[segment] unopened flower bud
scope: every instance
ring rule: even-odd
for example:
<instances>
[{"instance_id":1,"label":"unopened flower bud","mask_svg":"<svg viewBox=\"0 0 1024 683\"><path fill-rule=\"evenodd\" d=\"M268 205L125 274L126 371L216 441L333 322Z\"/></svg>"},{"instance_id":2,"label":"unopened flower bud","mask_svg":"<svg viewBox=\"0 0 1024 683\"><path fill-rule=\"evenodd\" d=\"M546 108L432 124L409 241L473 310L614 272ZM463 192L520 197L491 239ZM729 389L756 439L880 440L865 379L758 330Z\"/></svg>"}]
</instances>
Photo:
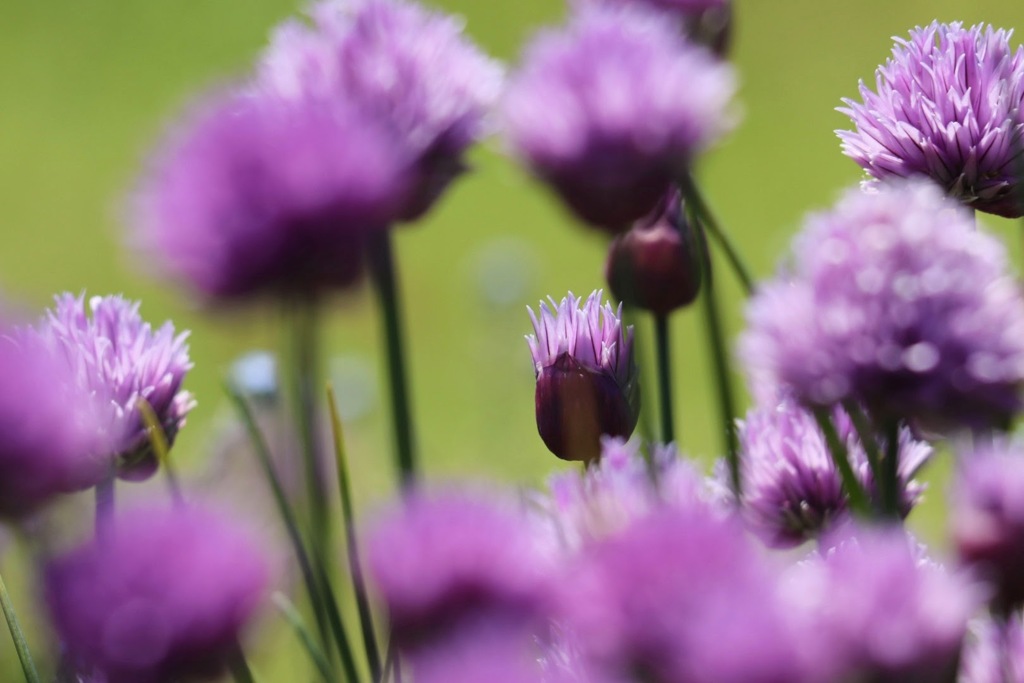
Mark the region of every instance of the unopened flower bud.
<instances>
[{"instance_id":1,"label":"unopened flower bud","mask_svg":"<svg viewBox=\"0 0 1024 683\"><path fill-rule=\"evenodd\" d=\"M606 265L606 279L613 295L626 304L660 315L665 315L694 301L699 293L701 281L699 247L692 228L685 219L678 190L668 193L657 210L648 217L636 223L631 230L617 237L611 244Z\"/></svg>"}]
</instances>

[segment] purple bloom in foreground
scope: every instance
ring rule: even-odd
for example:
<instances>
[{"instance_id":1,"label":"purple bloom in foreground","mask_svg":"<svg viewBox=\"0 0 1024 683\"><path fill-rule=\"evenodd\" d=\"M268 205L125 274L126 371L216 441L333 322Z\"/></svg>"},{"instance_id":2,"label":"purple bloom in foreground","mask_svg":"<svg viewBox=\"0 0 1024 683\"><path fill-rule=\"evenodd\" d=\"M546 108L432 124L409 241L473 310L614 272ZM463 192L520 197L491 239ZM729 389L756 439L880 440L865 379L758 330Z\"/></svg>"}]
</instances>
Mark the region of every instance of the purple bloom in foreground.
<instances>
[{"instance_id":1,"label":"purple bloom in foreground","mask_svg":"<svg viewBox=\"0 0 1024 683\"><path fill-rule=\"evenodd\" d=\"M621 533L586 549L577 565L569 568L566 626L574 635L584 661L613 681L649 681L653 683L791 683L822 680L822 652L812 632L790 617L793 611L783 593L779 575L735 521L696 508L664 509Z\"/></svg>"},{"instance_id":2,"label":"purple bloom in foreground","mask_svg":"<svg viewBox=\"0 0 1024 683\"><path fill-rule=\"evenodd\" d=\"M844 152L876 179L922 175L932 178L952 196L978 210L1009 217L1024 215L1021 183L1024 124L1021 120L1021 106L1024 99L1024 47L1014 51L1009 44L1012 32L979 25L966 29L958 22L947 24L936 23L912 30L909 39L897 39L892 58L876 70L876 92L862 82L859 87L862 102L844 99L847 107L838 109L852 118L855 131L838 131Z\"/></svg>"},{"instance_id":3,"label":"purple bloom in foreground","mask_svg":"<svg viewBox=\"0 0 1024 683\"><path fill-rule=\"evenodd\" d=\"M1002 622L998 622L993 619L978 620L971 625L970 632L964 647L958 683L1024 683L1024 630L1021 623L1021 616L1017 614Z\"/></svg>"},{"instance_id":4,"label":"purple bloom in foreground","mask_svg":"<svg viewBox=\"0 0 1024 683\"><path fill-rule=\"evenodd\" d=\"M696 155L720 136L730 126L729 104L735 89L733 71L703 50L687 45L660 16L643 12L596 8L579 13L565 30L543 32L527 49L520 68L507 89L503 107L506 138L514 153L554 189L583 222L618 234L654 210L675 177L685 172Z\"/></svg>"},{"instance_id":5,"label":"purple bloom in foreground","mask_svg":"<svg viewBox=\"0 0 1024 683\"><path fill-rule=\"evenodd\" d=\"M610 246L605 269L606 280L613 295L627 305L650 311L658 315L666 315L695 301L699 293L701 284L700 242L684 215L679 190L673 190L667 194L652 214L634 224L630 230L617 236Z\"/></svg>"},{"instance_id":6,"label":"purple bloom in foreground","mask_svg":"<svg viewBox=\"0 0 1024 683\"><path fill-rule=\"evenodd\" d=\"M402 220L414 220L424 213L464 168L463 154L485 131L485 117L500 93L504 72L498 63L488 58L465 37L462 21L404 0L328 0L311 6L312 27L292 19L279 27L260 65L260 82L287 97L351 102L387 125L416 161L415 183L400 212Z\"/></svg>"},{"instance_id":7,"label":"purple bloom in foreground","mask_svg":"<svg viewBox=\"0 0 1024 683\"><path fill-rule=\"evenodd\" d=\"M229 299L267 293L308 295L324 288L343 288L357 283L362 273L364 243L370 231L383 229L397 219L397 208L408 189L408 158L389 134L370 118L350 108L313 103L293 103L267 94L224 94L210 98L161 147L140 187L134 204L137 239L170 274L186 280L196 291L211 299Z\"/></svg>"},{"instance_id":8,"label":"purple bloom in foreground","mask_svg":"<svg viewBox=\"0 0 1024 683\"><path fill-rule=\"evenodd\" d=\"M773 408L752 409L739 424L743 489L743 512L752 529L771 546L780 547L792 546L817 537L848 516L848 499L824 437L813 415L803 407L787 399ZM899 463L901 512L905 516L917 501L923 488L911 479L932 453L929 445L914 440L908 430L902 430L898 455ZM870 491L873 487L864 449L847 415L836 410L836 423L840 438L846 443L851 463L862 482ZM879 444L880 453L887 452L885 445Z\"/></svg>"},{"instance_id":9,"label":"purple bloom in foreground","mask_svg":"<svg viewBox=\"0 0 1024 683\"><path fill-rule=\"evenodd\" d=\"M880 186L876 192L850 191L831 212L812 216L796 242L794 268L761 288L746 310L749 328L741 340L741 352L756 385L782 384L803 402L827 406L849 399L861 402L881 420L914 419L935 427L1004 425L1020 406L1019 388L1024 377L1024 304L1017 284L1008 271L1006 252L999 241L975 228L967 212L942 196L933 184L919 181Z\"/></svg>"},{"instance_id":10,"label":"purple bloom in foreground","mask_svg":"<svg viewBox=\"0 0 1024 683\"><path fill-rule=\"evenodd\" d=\"M395 643L404 650L427 652L481 628L498 629L511 633L527 633L546 607L548 595L549 558L525 516L481 495L456 492L413 493L371 527L366 540L369 572L386 606Z\"/></svg>"},{"instance_id":11,"label":"purple bloom in foreground","mask_svg":"<svg viewBox=\"0 0 1024 683\"><path fill-rule=\"evenodd\" d=\"M158 466L146 424L139 408L139 401L146 401L153 410L169 442L173 442L195 402L190 393L182 389L183 379L192 366L185 341L189 332L176 334L173 324L168 321L155 331L139 315L139 302L131 302L119 296L92 297L87 304L92 316L87 314L84 295L75 296L66 293L57 297L55 305L40 325L40 333L63 357L85 391L108 401L109 414L105 425L109 432L111 451L107 454L116 460L107 467L113 467L123 479L147 478Z\"/></svg>"},{"instance_id":12,"label":"purple bloom in foreground","mask_svg":"<svg viewBox=\"0 0 1024 683\"><path fill-rule=\"evenodd\" d=\"M106 458L96 456L104 441L94 426L101 411L95 397L80 391L69 368L51 353L37 335L24 333L4 324L0 324L0 431L0 517L18 517L32 512L56 495L90 487L103 478L108 470Z\"/></svg>"},{"instance_id":13,"label":"purple bloom in foreground","mask_svg":"<svg viewBox=\"0 0 1024 683\"><path fill-rule=\"evenodd\" d=\"M567 460L592 461L600 455L600 440L603 435L629 438L637 424L640 400L637 370L633 353L633 329L622 329L621 308L616 312L608 303L601 305L602 291L594 291L584 303L571 294L558 304L549 298L551 306L541 301L539 317L529 310L535 334L526 336L534 362L537 380L535 403L538 431L546 446L558 457Z\"/></svg>"},{"instance_id":14,"label":"purple bloom in foreground","mask_svg":"<svg viewBox=\"0 0 1024 683\"><path fill-rule=\"evenodd\" d=\"M198 508L167 508L132 509L121 515L110 530L110 537L96 540L50 562L45 571L45 595L59 637L73 661L83 673L101 672L108 683L160 683L220 675L244 627L251 621L268 581L267 562L256 544L226 518Z\"/></svg>"},{"instance_id":15,"label":"purple bloom in foreground","mask_svg":"<svg viewBox=\"0 0 1024 683\"><path fill-rule=\"evenodd\" d=\"M794 589L801 594L829 653L845 674L832 680L860 680L878 683L944 683L953 679L968 620L979 604L981 591L964 577L951 574L920 556L920 551L901 528L850 528L842 530L847 536L831 538L833 547L825 556L815 556L795 569L791 578Z\"/></svg>"},{"instance_id":16,"label":"purple bloom in foreground","mask_svg":"<svg viewBox=\"0 0 1024 683\"><path fill-rule=\"evenodd\" d=\"M1018 443L999 440L994 443L979 447L959 459L957 475L952 486L950 520L952 537L960 558L973 567L980 576L989 581L994 589L993 607L1004 614L1024 603L1024 448Z\"/></svg>"}]
</instances>

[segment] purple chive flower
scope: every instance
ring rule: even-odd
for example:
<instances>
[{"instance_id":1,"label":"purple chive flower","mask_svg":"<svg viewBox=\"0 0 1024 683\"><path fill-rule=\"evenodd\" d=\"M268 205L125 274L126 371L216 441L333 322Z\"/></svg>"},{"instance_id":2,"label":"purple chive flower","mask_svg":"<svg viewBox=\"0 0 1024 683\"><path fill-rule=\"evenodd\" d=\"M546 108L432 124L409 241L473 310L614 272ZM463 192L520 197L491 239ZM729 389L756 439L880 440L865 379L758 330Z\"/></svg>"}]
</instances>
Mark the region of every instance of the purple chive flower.
<instances>
[{"instance_id":1,"label":"purple chive flower","mask_svg":"<svg viewBox=\"0 0 1024 683\"><path fill-rule=\"evenodd\" d=\"M1018 613L1001 623L991 619L977 620L971 624L970 633L964 646L958 683L1021 683L1024 679L1024 628L1021 623L1021 618Z\"/></svg>"},{"instance_id":2,"label":"purple chive flower","mask_svg":"<svg viewBox=\"0 0 1024 683\"><path fill-rule=\"evenodd\" d=\"M951 494L951 534L959 556L994 587L992 602L995 610L1005 613L1024 603L1024 448L1019 443L998 440L993 443L979 447L961 458Z\"/></svg>"},{"instance_id":3,"label":"purple chive flower","mask_svg":"<svg viewBox=\"0 0 1024 683\"><path fill-rule=\"evenodd\" d=\"M591 461L600 456L600 439L602 435L629 437L637 424L640 400L637 370L633 354L633 328L628 326L624 331L621 321L621 304L617 312L607 303L601 306L602 291L594 291L584 303L570 293L559 304L540 302L540 316L529 310L535 333L526 337L533 358L537 380L535 397L538 431L546 446L561 459Z\"/></svg>"},{"instance_id":4,"label":"purple chive flower","mask_svg":"<svg viewBox=\"0 0 1024 683\"><path fill-rule=\"evenodd\" d=\"M610 246L605 269L606 280L613 295L624 303L662 316L694 302L699 294L701 282L700 244L692 228L684 217L679 190L673 190L667 194L653 213L634 224L630 230L616 237Z\"/></svg>"},{"instance_id":5,"label":"purple chive flower","mask_svg":"<svg viewBox=\"0 0 1024 683\"><path fill-rule=\"evenodd\" d=\"M911 30L909 39L897 39L890 59L876 70L876 93L861 81L859 88L862 103L844 98L845 107L838 110L850 117L856 130L837 130L844 152L876 179L925 175L937 182L947 193L975 209L1008 217L1024 215L1021 182L1024 123L1021 119L1021 105L1024 98L1024 48L1011 49L1011 32L980 25L965 29L959 21L949 24L935 23Z\"/></svg>"},{"instance_id":6,"label":"purple chive flower","mask_svg":"<svg viewBox=\"0 0 1024 683\"><path fill-rule=\"evenodd\" d=\"M328 0L311 6L312 26L291 19L278 27L259 67L259 82L287 97L324 101L341 100L356 104L387 125L415 160L416 170L413 186L400 211L401 220L414 220L427 211L455 177L464 170L463 152L486 132L486 116L497 99L502 86L503 70L465 37L463 21L403 0Z\"/></svg>"},{"instance_id":7,"label":"purple chive flower","mask_svg":"<svg viewBox=\"0 0 1024 683\"><path fill-rule=\"evenodd\" d=\"M127 479L145 479L158 467L146 424L139 408L139 401L146 401L157 417L169 442L173 442L195 402L190 393L182 389L183 379L192 366L186 342L188 332L176 334L173 324L168 321L155 331L139 314L139 302L131 302L119 296L93 297L88 301L89 316L83 295L76 296L66 293L57 297L55 305L40 324L39 334L63 357L85 392L107 400L108 413L104 425L110 437L108 454L115 462L108 461L107 468L115 468L119 477Z\"/></svg>"},{"instance_id":8,"label":"purple chive flower","mask_svg":"<svg viewBox=\"0 0 1024 683\"><path fill-rule=\"evenodd\" d=\"M679 20L687 37L693 41L708 47L721 56L728 52L732 31L732 0L575 0L572 4L582 7L599 4L614 6L645 5Z\"/></svg>"},{"instance_id":9,"label":"purple chive flower","mask_svg":"<svg viewBox=\"0 0 1024 683\"><path fill-rule=\"evenodd\" d=\"M94 429L102 408L96 397L81 391L68 367L56 357L37 335L0 322L0 384L4 389L0 394L0 496L0 518L21 517L34 511L58 494L88 488L104 477L108 469L107 460L96 455L104 446L103 436Z\"/></svg>"},{"instance_id":10,"label":"purple chive flower","mask_svg":"<svg viewBox=\"0 0 1024 683\"><path fill-rule=\"evenodd\" d=\"M795 568L791 580L813 618L830 656L842 671L834 680L861 680L882 683L941 683L953 680L968 621L980 602L982 592L964 576L948 573L937 564L921 557L920 550L901 528L846 528L826 544L832 548L823 556L815 556Z\"/></svg>"},{"instance_id":11,"label":"purple chive flower","mask_svg":"<svg viewBox=\"0 0 1024 683\"><path fill-rule=\"evenodd\" d=\"M739 424L743 493L743 512L752 529L771 547L790 547L814 538L848 518L848 500L824 436L811 412L791 401L786 400L771 408L763 407L752 409ZM923 487L912 478L930 456L933 449L925 443L914 440L909 431L905 429L900 432L899 463L901 512L905 517L920 497ZM843 411L835 411L835 421L840 438L846 443L850 460L861 482L872 492L873 486L867 456L848 416ZM883 442L879 447L880 453L887 453Z\"/></svg>"},{"instance_id":12,"label":"purple chive flower","mask_svg":"<svg viewBox=\"0 0 1024 683\"><path fill-rule=\"evenodd\" d=\"M685 172L696 155L720 136L730 126L729 104L736 87L732 68L716 61L709 53L684 43L662 17L645 12L596 8L579 13L565 30L543 32L527 49L520 68L507 89L503 109L506 137L514 153L525 161L537 176L550 184L580 219L592 226L619 233L654 210L675 177Z\"/></svg>"},{"instance_id":13,"label":"purple chive flower","mask_svg":"<svg viewBox=\"0 0 1024 683\"><path fill-rule=\"evenodd\" d=\"M999 241L974 229L969 214L943 197L933 184L915 180L881 187L875 192L850 191L831 212L813 216L796 242L794 270L762 288L747 309L749 328L741 340L741 352L756 384L782 384L803 402L825 406L849 399L858 400L880 419L906 418L941 427L964 425L978 427L1003 425L1020 406L1019 388L1024 375L1024 305L1017 284L1008 272L1006 252Z\"/></svg>"},{"instance_id":14,"label":"purple chive flower","mask_svg":"<svg viewBox=\"0 0 1024 683\"><path fill-rule=\"evenodd\" d=\"M713 506L717 501L691 461L681 459L673 446L652 446L650 462L640 453L638 444L604 436L601 441L601 455L597 463L583 472L569 471L554 475L549 480L550 497L538 497L536 501L543 512L542 519L549 526L557 544L569 551L576 551L586 545L617 533L664 507L679 507L693 505Z\"/></svg>"},{"instance_id":15,"label":"purple chive flower","mask_svg":"<svg viewBox=\"0 0 1024 683\"><path fill-rule=\"evenodd\" d=\"M483 627L521 633L529 629L544 611L548 600L549 554L525 516L486 497L462 492L417 493L408 497L371 527L366 541L369 572L388 611L394 642L403 650L419 652L438 647Z\"/></svg>"},{"instance_id":16,"label":"purple chive flower","mask_svg":"<svg viewBox=\"0 0 1024 683\"><path fill-rule=\"evenodd\" d=\"M664 509L623 532L585 550L577 564L568 568L565 627L574 633L584 662L614 681L640 680L669 683L677 680L698 683L777 683L822 680L817 659L822 656L813 632L794 619L777 570L757 550L735 519L722 517L697 508Z\"/></svg>"},{"instance_id":17,"label":"purple chive flower","mask_svg":"<svg viewBox=\"0 0 1024 683\"><path fill-rule=\"evenodd\" d=\"M244 627L252 620L268 581L267 562L259 547L227 518L199 508L150 508L128 510L116 519L109 537L98 539L51 561L45 569L45 594L56 631L73 662L83 674L102 673L108 683L160 683L220 674Z\"/></svg>"},{"instance_id":18,"label":"purple chive flower","mask_svg":"<svg viewBox=\"0 0 1024 683\"><path fill-rule=\"evenodd\" d=\"M134 204L137 239L168 272L188 282L196 291L212 299L232 299L263 293L308 295L325 288L352 286L361 277L363 246L370 231L384 229L397 218L396 208L408 190L408 158L389 134L374 121L351 108L313 103L295 103L270 95L225 93L208 99L183 126L166 139L141 184Z\"/></svg>"}]
</instances>

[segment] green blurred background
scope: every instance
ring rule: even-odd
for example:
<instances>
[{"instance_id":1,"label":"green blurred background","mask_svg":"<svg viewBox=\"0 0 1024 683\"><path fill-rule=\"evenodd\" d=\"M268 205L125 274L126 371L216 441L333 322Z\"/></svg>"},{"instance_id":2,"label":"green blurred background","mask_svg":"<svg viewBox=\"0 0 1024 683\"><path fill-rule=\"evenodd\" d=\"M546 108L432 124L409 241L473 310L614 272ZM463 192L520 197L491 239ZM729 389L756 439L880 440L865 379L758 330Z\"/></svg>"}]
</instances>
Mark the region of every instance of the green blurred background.
<instances>
[{"instance_id":1,"label":"green blurred background","mask_svg":"<svg viewBox=\"0 0 1024 683\"><path fill-rule=\"evenodd\" d=\"M143 301L142 313L154 323L168 318L187 330L196 367L187 382L199 401L175 453L187 466L197 467L226 420L220 381L233 359L247 350L277 346L280 317L271 307L204 313L174 284L149 278L150 266L125 247L128 230L119 220L123 200L152 142L199 90L246 73L273 25L298 9L288 0L0 0L0 289L31 310L42 310L55 292L121 293ZM457 475L536 483L559 464L537 438L533 420L533 374L523 335L531 330L525 309L546 295L583 294L602 286L603 241L580 227L491 141L473 154L476 171L458 183L423 224L399 231L397 239L406 307L415 412L424 469L432 480ZM770 274L806 211L826 206L861 174L841 153L833 130L847 124L834 108L887 57L893 36L936 19L1014 28L1024 23L1024 5L1015 0L738 0L735 57L740 76L741 125L700 164L699 176L720 217L759 276ZM376 384L383 375L381 341L370 291L332 301L326 343L339 391L347 396L347 435L361 503L367 506L389 495L393 479L386 398ZM696 312L684 312L674 319L678 428L685 451L708 460L719 452L706 355ZM471 36L496 57L512 63L532 31L562 18L562 0L437 0L437 6L465 16ZM941 539L941 476L915 522L929 540ZM730 277L723 277L731 333L740 330L742 301ZM986 219L986 225L1006 238L1016 259L1020 244L1019 225ZM0 666L11 661L6 636L0 636Z\"/></svg>"}]
</instances>

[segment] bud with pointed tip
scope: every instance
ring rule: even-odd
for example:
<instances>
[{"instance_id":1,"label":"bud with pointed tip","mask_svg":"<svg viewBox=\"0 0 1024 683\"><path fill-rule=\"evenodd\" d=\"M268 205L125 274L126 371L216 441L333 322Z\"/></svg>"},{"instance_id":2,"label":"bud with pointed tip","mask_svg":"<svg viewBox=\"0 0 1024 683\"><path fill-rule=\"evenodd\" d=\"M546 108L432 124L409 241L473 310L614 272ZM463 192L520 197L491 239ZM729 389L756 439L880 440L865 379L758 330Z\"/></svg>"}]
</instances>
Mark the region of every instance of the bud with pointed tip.
<instances>
[{"instance_id":1,"label":"bud with pointed tip","mask_svg":"<svg viewBox=\"0 0 1024 683\"><path fill-rule=\"evenodd\" d=\"M583 304L571 293L558 304L541 302L539 317L530 312L536 334L527 337L534 360L537 379L535 399L538 430L547 447L559 458L589 462L599 458L601 435L629 438L635 428L639 412L639 395L636 366L633 355L633 331L631 327L624 329L621 323L621 307L617 312L607 303L600 305L602 291L595 291Z\"/></svg>"},{"instance_id":2,"label":"bud with pointed tip","mask_svg":"<svg viewBox=\"0 0 1024 683\"><path fill-rule=\"evenodd\" d=\"M701 281L699 247L692 228L684 216L678 189L666 194L662 203L651 215L635 224L631 230L617 237L610 246L605 272L611 294L626 304L661 315L691 304L699 294Z\"/></svg>"}]
</instances>

